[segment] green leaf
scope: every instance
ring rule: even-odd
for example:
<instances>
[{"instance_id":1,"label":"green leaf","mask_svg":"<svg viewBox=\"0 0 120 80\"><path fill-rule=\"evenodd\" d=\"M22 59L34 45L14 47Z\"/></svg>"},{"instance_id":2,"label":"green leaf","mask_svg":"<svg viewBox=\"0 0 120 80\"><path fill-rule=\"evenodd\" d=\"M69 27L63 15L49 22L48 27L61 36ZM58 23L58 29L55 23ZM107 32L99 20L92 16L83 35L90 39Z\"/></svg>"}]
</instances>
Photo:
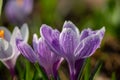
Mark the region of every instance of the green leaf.
<instances>
[{"instance_id":1,"label":"green leaf","mask_svg":"<svg viewBox=\"0 0 120 80\"><path fill-rule=\"evenodd\" d=\"M22 63L26 60L21 56L20 56L17 61L16 64L16 69L18 73L17 74L19 79L22 80L24 79L25 69L24 65L23 64L25 63ZM22 58L23 61L21 61Z\"/></svg>"},{"instance_id":2,"label":"green leaf","mask_svg":"<svg viewBox=\"0 0 120 80\"><path fill-rule=\"evenodd\" d=\"M34 65L36 69L37 70L39 75L40 75L40 79L41 78L44 80L48 80L48 78L46 74L42 68L43 67L39 66L37 63Z\"/></svg>"},{"instance_id":3,"label":"green leaf","mask_svg":"<svg viewBox=\"0 0 120 80\"><path fill-rule=\"evenodd\" d=\"M30 68L29 70L30 66L29 64L26 60L26 67L25 76L25 80L29 80L29 75L30 71L29 73Z\"/></svg>"},{"instance_id":4,"label":"green leaf","mask_svg":"<svg viewBox=\"0 0 120 80\"><path fill-rule=\"evenodd\" d=\"M90 57L89 59L88 57L87 62L85 69L85 75L84 80L89 80L90 72L91 67L90 62Z\"/></svg>"},{"instance_id":5,"label":"green leaf","mask_svg":"<svg viewBox=\"0 0 120 80\"><path fill-rule=\"evenodd\" d=\"M98 74L102 66L102 61L98 61L98 62L95 67L89 78L89 80L93 80L96 74L97 75Z\"/></svg>"},{"instance_id":6,"label":"green leaf","mask_svg":"<svg viewBox=\"0 0 120 80\"><path fill-rule=\"evenodd\" d=\"M43 80L41 76L38 72L39 71L35 70L34 73L32 80Z\"/></svg>"},{"instance_id":7,"label":"green leaf","mask_svg":"<svg viewBox=\"0 0 120 80\"><path fill-rule=\"evenodd\" d=\"M1 14L2 6L3 0L0 0L0 16Z\"/></svg>"}]
</instances>

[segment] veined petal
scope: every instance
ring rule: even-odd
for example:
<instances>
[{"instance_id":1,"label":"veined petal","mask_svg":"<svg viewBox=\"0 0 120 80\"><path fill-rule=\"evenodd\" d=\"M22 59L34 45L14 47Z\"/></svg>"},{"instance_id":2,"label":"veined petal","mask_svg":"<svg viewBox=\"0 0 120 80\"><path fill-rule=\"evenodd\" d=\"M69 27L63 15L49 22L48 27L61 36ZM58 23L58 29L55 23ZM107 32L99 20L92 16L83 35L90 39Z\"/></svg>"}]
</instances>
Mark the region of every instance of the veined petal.
<instances>
[{"instance_id":1,"label":"veined petal","mask_svg":"<svg viewBox=\"0 0 120 80\"><path fill-rule=\"evenodd\" d=\"M85 38L94 34L96 34L100 32L102 37L103 35L104 37L105 27L101 28L100 30L96 30L94 31L89 28L88 29L84 29L81 33L80 37L80 41L81 41Z\"/></svg>"},{"instance_id":2,"label":"veined petal","mask_svg":"<svg viewBox=\"0 0 120 80\"><path fill-rule=\"evenodd\" d=\"M35 53L31 47L26 43L22 40L18 39L17 38L16 43L17 47L24 57L25 57L33 63L36 62L37 58Z\"/></svg>"},{"instance_id":3,"label":"veined petal","mask_svg":"<svg viewBox=\"0 0 120 80\"><path fill-rule=\"evenodd\" d=\"M101 28L100 30L98 30L96 34L99 35L101 40L103 39L105 32L105 27Z\"/></svg>"},{"instance_id":4,"label":"veined petal","mask_svg":"<svg viewBox=\"0 0 120 80\"><path fill-rule=\"evenodd\" d=\"M78 36L80 32L79 31L77 27L70 21L65 21L63 26L63 30L65 28L70 28L77 33Z\"/></svg>"},{"instance_id":5,"label":"veined petal","mask_svg":"<svg viewBox=\"0 0 120 80\"><path fill-rule=\"evenodd\" d=\"M39 59L42 57L43 59L44 57L44 61L47 60L46 62L51 61L49 60L51 57L51 52L49 48L46 44L44 40L41 38L39 40L38 47ZM46 64L46 63L45 62L45 64Z\"/></svg>"},{"instance_id":6,"label":"veined petal","mask_svg":"<svg viewBox=\"0 0 120 80\"><path fill-rule=\"evenodd\" d=\"M28 41L29 35L28 25L25 23L24 23L21 28L21 32L23 40L26 42Z\"/></svg>"},{"instance_id":7,"label":"veined petal","mask_svg":"<svg viewBox=\"0 0 120 80\"><path fill-rule=\"evenodd\" d=\"M7 41L1 38L0 39L0 59L1 61L5 61L11 59L12 55L13 57L13 52L12 47Z\"/></svg>"},{"instance_id":8,"label":"veined petal","mask_svg":"<svg viewBox=\"0 0 120 80\"><path fill-rule=\"evenodd\" d=\"M60 49L59 38L60 32L57 30L56 29L54 30L50 27L46 25L42 25L40 29L40 31L42 38L44 38L46 42L51 49L51 50L60 55L60 53L62 53Z\"/></svg>"},{"instance_id":9,"label":"veined petal","mask_svg":"<svg viewBox=\"0 0 120 80\"><path fill-rule=\"evenodd\" d=\"M64 28L60 35L59 41L62 48L63 48L65 55L67 55L67 57L73 57L74 55L74 51L77 46L77 45L79 41L78 42L79 39L75 32L70 28Z\"/></svg>"},{"instance_id":10,"label":"veined petal","mask_svg":"<svg viewBox=\"0 0 120 80\"><path fill-rule=\"evenodd\" d=\"M39 43L38 50L38 54L39 52L38 57L39 64L45 69L45 70L48 76L53 75L53 73L55 78L56 77L57 73L58 68L62 60L62 58L51 51L50 49L45 42L45 40L41 38L40 37L39 41L38 45ZM56 75L54 74L55 73L56 73Z\"/></svg>"},{"instance_id":11,"label":"veined petal","mask_svg":"<svg viewBox=\"0 0 120 80\"><path fill-rule=\"evenodd\" d=\"M101 41L100 35L98 35L94 34L94 35L88 37L83 40L82 39L82 43L81 41L78 47L82 45L82 47L80 47L80 48L76 53L75 51L75 55L77 59L90 57L96 50L98 48L99 48Z\"/></svg>"},{"instance_id":12,"label":"veined petal","mask_svg":"<svg viewBox=\"0 0 120 80\"><path fill-rule=\"evenodd\" d=\"M50 76L50 75L54 74L52 73L52 67L54 62L56 61L52 61L55 60L52 56L52 54L48 46L46 45L45 41L42 38L39 39L39 46L38 46L38 61L41 66L44 68L48 76ZM53 60L52 60L53 59Z\"/></svg>"},{"instance_id":13,"label":"veined petal","mask_svg":"<svg viewBox=\"0 0 120 80\"><path fill-rule=\"evenodd\" d=\"M18 27L15 27L12 34L11 38L10 43L11 44L13 49L13 53L18 56L20 53L16 46L16 38L22 39L22 36Z\"/></svg>"},{"instance_id":14,"label":"veined petal","mask_svg":"<svg viewBox=\"0 0 120 80\"><path fill-rule=\"evenodd\" d=\"M82 40L90 35L91 29L84 29L81 33L80 37L80 41L82 41Z\"/></svg>"},{"instance_id":15,"label":"veined petal","mask_svg":"<svg viewBox=\"0 0 120 80\"><path fill-rule=\"evenodd\" d=\"M8 29L4 27L0 27L0 30L4 30L4 35L5 41L6 39L9 43L11 37L11 33Z\"/></svg>"}]
</instances>

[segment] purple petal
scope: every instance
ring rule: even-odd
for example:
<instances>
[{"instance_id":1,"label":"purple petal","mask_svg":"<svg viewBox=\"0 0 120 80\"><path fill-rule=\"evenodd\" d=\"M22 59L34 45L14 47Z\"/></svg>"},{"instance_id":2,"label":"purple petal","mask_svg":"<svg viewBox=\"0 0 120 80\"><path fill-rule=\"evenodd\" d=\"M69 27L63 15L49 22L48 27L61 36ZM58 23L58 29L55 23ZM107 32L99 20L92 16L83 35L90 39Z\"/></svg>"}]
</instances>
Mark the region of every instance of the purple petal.
<instances>
[{"instance_id":1,"label":"purple petal","mask_svg":"<svg viewBox=\"0 0 120 80\"><path fill-rule=\"evenodd\" d=\"M52 59L55 59L51 57L53 56L51 56L52 54L50 50L47 46L42 38L39 39L38 53L38 61L40 65L44 68L48 76L54 73L52 73L52 69L53 63L54 63Z\"/></svg>"},{"instance_id":2,"label":"purple petal","mask_svg":"<svg viewBox=\"0 0 120 80\"><path fill-rule=\"evenodd\" d=\"M80 37L80 41L82 41L82 40L90 35L91 29L84 29L81 33Z\"/></svg>"},{"instance_id":3,"label":"purple petal","mask_svg":"<svg viewBox=\"0 0 120 80\"><path fill-rule=\"evenodd\" d=\"M35 53L31 47L26 43L22 40L18 39L17 38L16 43L17 47L24 57L25 57L33 63L36 62L37 59L35 58L37 58Z\"/></svg>"},{"instance_id":4,"label":"purple petal","mask_svg":"<svg viewBox=\"0 0 120 80\"><path fill-rule=\"evenodd\" d=\"M79 38L73 30L69 28L64 28L60 35L60 44L63 49L66 56L69 57L73 57L75 48L76 48L79 41L78 42Z\"/></svg>"},{"instance_id":5,"label":"purple petal","mask_svg":"<svg viewBox=\"0 0 120 80\"><path fill-rule=\"evenodd\" d=\"M7 28L3 27L0 27L0 30L4 30L4 39L8 41L9 42L11 37L11 33L10 32Z\"/></svg>"},{"instance_id":6,"label":"purple petal","mask_svg":"<svg viewBox=\"0 0 120 80\"><path fill-rule=\"evenodd\" d=\"M81 41L78 47L82 45L82 46L79 50L78 52L75 52L75 56L80 59L81 58L86 58L90 56L95 52L97 48L99 48L101 41L100 36L98 35L94 35L90 36L86 38L83 40L82 39L82 43Z\"/></svg>"},{"instance_id":7,"label":"purple petal","mask_svg":"<svg viewBox=\"0 0 120 80\"><path fill-rule=\"evenodd\" d=\"M68 59L67 61L68 63L70 76L70 80L76 80L75 77L75 72L76 74L75 67L75 60L72 60Z\"/></svg>"},{"instance_id":8,"label":"purple petal","mask_svg":"<svg viewBox=\"0 0 120 80\"><path fill-rule=\"evenodd\" d=\"M93 34L97 34L99 32L103 33L102 34L102 36L104 36L105 28L104 27L99 30L93 31L92 30L88 28L89 29L84 29L81 33L80 37L80 41L81 41L85 38L92 35Z\"/></svg>"},{"instance_id":9,"label":"purple petal","mask_svg":"<svg viewBox=\"0 0 120 80\"><path fill-rule=\"evenodd\" d=\"M79 58L85 58L90 56L95 52L97 48L99 48L100 45L103 38L105 32L105 28L104 27L99 30L90 32L92 33L92 34L82 40L79 44L74 53L75 53L75 56Z\"/></svg>"},{"instance_id":10,"label":"purple petal","mask_svg":"<svg viewBox=\"0 0 120 80\"><path fill-rule=\"evenodd\" d=\"M39 45L38 45L38 56L40 57L38 59L40 59L39 61L41 62L41 64L45 64L45 65L48 65L48 64L46 64L47 62L51 62L51 61L53 58L51 58L52 57L52 54L49 48L45 43L45 41L42 38L39 39L39 43L38 43ZM43 61L41 62L42 59ZM50 65L50 64L49 65Z\"/></svg>"},{"instance_id":11,"label":"purple petal","mask_svg":"<svg viewBox=\"0 0 120 80\"><path fill-rule=\"evenodd\" d=\"M46 25L42 25L40 29L41 36L43 37L50 48L56 53L60 55L60 53L62 53L60 49L59 38L60 32L57 30L56 29L54 30L50 27Z\"/></svg>"},{"instance_id":12,"label":"purple petal","mask_svg":"<svg viewBox=\"0 0 120 80\"><path fill-rule=\"evenodd\" d=\"M100 35L100 39L102 40L104 36L105 32L105 27L101 28L100 30L98 30L96 34L99 35Z\"/></svg>"},{"instance_id":13,"label":"purple petal","mask_svg":"<svg viewBox=\"0 0 120 80\"><path fill-rule=\"evenodd\" d=\"M78 34L76 35L79 35L79 31L77 27L70 21L65 21L63 26L63 30L65 28L70 28Z\"/></svg>"},{"instance_id":14,"label":"purple petal","mask_svg":"<svg viewBox=\"0 0 120 80\"><path fill-rule=\"evenodd\" d=\"M39 41L38 45L39 43L38 50L39 55L38 53L38 59L39 63L45 70L48 76L53 75L54 75L55 78L57 74L56 75L53 73L57 73L57 70L62 60L62 58L52 52L45 42L44 39L40 38Z\"/></svg>"}]
</instances>

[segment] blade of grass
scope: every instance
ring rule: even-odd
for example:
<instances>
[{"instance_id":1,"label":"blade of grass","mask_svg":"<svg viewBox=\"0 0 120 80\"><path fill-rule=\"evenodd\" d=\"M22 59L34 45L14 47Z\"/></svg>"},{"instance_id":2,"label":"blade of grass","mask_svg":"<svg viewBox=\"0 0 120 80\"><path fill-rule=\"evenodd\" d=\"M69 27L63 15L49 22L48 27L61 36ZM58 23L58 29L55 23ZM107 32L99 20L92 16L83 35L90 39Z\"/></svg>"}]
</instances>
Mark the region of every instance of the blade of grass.
<instances>
[{"instance_id":1,"label":"blade of grass","mask_svg":"<svg viewBox=\"0 0 120 80\"><path fill-rule=\"evenodd\" d=\"M35 69L34 74L32 80L44 80L42 78L36 70Z\"/></svg>"},{"instance_id":2,"label":"blade of grass","mask_svg":"<svg viewBox=\"0 0 120 80\"><path fill-rule=\"evenodd\" d=\"M87 65L86 63L85 71L84 80L89 80L90 72L91 65L90 64L90 58L87 58Z\"/></svg>"},{"instance_id":3,"label":"blade of grass","mask_svg":"<svg viewBox=\"0 0 120 80\"><path fill-rule=\"evenodd\" d=\"M30 70L30 66L29 62L26 61L25 63L26 63L25 76L25 80L31 80L30 77L29 73L32 72Z\"/></svg>"},{"instance_id":4,"label":"blade of grass","mask_svg":"<svg viewBox=\"0 0 120 80\"><path fill-rule=\"evenodd\" d=\"M33 65L35 66L35 67L38 72L43 80L48 80L48 78L46 74L42 68L42 67L37 64L37 63Z\"/></svg>"},{"instance_id":5,"label":"blade of grass","mask_svg":"<svg viewBox=\"0 0 120 80\"><path fill-rule=\"evenodd\" d=\"M102 61L98 61L95 67L88 80L93 80L96 74L97 75L98 74L102 66L103 61L102 63Z\"/></svg>"},{"instance_id":6,"label":"blade of grass","mask_svg":"<svg viewBox=\"0 0 120 80\"><path fill-rule=\"evenodd\" d=\"M80 80L84 80L86 78L84 78L86 74L86 70L88 63L88 59L89 58L85 59L85 63L83 67L83 71L82 72L80 77L79 75ZM79 79L78 78L78 80L79 80Z\"/></svg>"},{"instance_id":7,"label":"blade of grass","mask_svg":"<svg viewBox=\"0 0 120 80\"><path fill-rule=\"evenodd\" d=\"M25 60L20 56L16 63L16 69L18 77L20 80L23 80L25 72L25 66L24 68L23 63ZM22 58L23 62L21 60Z\"/></svg>"}]
</instances>

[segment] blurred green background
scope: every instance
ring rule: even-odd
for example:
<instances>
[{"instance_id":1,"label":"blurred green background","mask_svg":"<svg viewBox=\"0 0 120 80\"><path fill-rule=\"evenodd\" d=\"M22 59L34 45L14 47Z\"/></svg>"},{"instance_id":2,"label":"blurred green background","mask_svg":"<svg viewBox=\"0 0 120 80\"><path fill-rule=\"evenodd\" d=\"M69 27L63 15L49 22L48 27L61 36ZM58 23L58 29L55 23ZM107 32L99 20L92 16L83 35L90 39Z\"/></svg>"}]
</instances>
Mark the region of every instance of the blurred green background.
<instances>
[{"instance_id":1,"label":"blurred green background","mask_svg":"<svg viewBox=\"0 0 120 80\"><path fill-rule=\"evenodd\" d=\"M111 78L114 80L119 80L120 78L120 0L34 0L34 5L32 13L30 14L26 20L26 23L28 23L30 32L29 41L29 42L31 45L33 33L38 33L36 34L40 35L39 30L41 25L44 24L50 25L51 27L59 29L61 31L63 24L65 20L69 20L73 22L79 29L81 31L85 28L91 28L94 30L99 29L104 26L105 26L106 30L105 36L102 43L101 48L97 50L95 54L91 57L90 63L91 65L91 69L94 68L95 65L98 60L103 60L103 65L100 71L99 75L96 76L95 80L111 80ZM22 56L21 55L17 61L16 67L16 71L19 77L19 80L26 80L24 75L20 75L19 72L25 74L25 72L29 71L30 69L30 73L27 74L27 76L32 75L33 77L33 74L34 68L32 64ZM7 27L12 32L13 29L16 24L12 24L12 23L8 21L4 13L4 10L7 0L4 0L3 2L3 6L1 15L0 20L0 25L3 26ZM68 80L68 72L66 62L63 62L60 68L59 72L61 76L59 77L64 78L61 80ZM0 67L0 80L5 80L9 78L6 76L10 75L9 72L1 62ZM29 65L27 67L27 69L25 65ZM4 74L8 74L8 75L4 75Z\"/></svg>"}]
</instances>

